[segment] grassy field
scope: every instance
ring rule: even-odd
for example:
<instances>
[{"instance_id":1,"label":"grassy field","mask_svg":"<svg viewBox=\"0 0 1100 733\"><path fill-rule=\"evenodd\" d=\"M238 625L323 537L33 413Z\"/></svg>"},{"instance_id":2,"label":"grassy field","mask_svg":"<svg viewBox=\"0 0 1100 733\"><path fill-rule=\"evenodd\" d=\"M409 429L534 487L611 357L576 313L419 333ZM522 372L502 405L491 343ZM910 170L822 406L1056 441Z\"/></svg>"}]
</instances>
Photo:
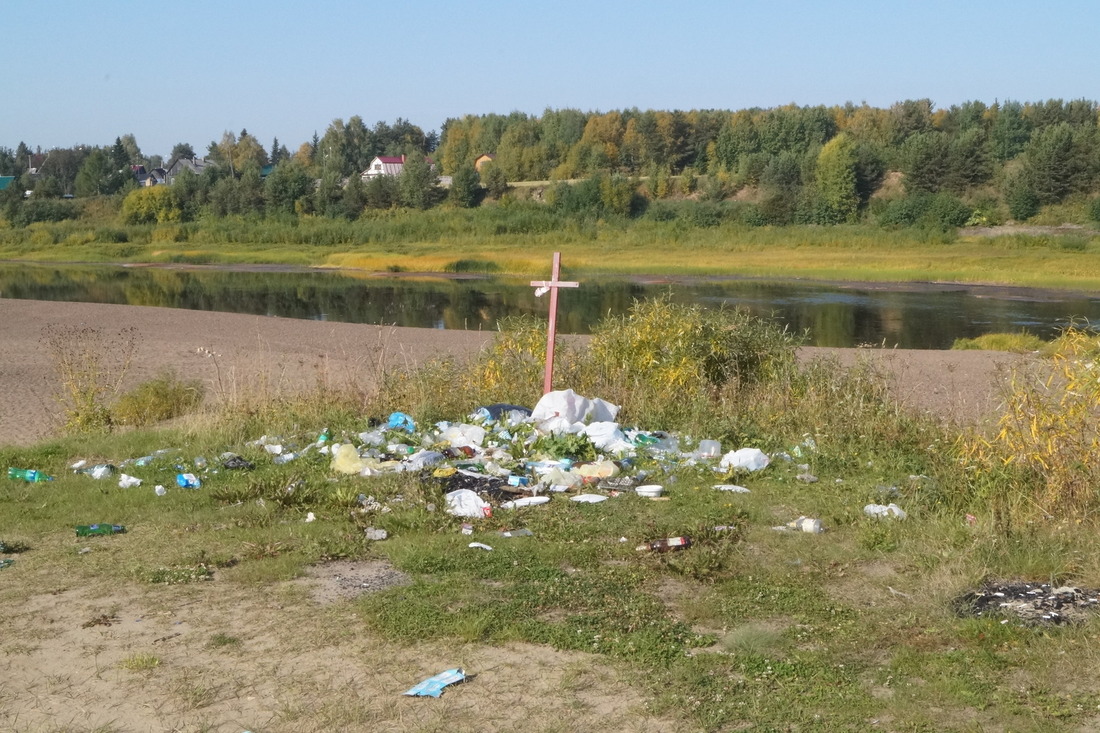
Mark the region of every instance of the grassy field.
<instances>
[{"instance_id":1,"label":"grassy field","mask_svg":"<svg viewBox=\"0 0 1100 733\"><path fill-rule=\"evenodd\" d=\"M621 469L666 487L662 502L623 492L598 504L578 504L558 494L547 504L467 520L444 511L449 478L424 471L343 474L320 449L335 443L364 444L373 422L399 407L419 419L417 432L385 431L385 443L443 447L434 420L460 421L489 395L530 404L530 330L506 330L471 369L444 362L392 377L366 404L327 390L180 418L172 429L86 433L32 447L0 449L0 464L44 470L57 480L35 484L6 479L0 488L0 536L13 563L0 571L0 607L5 608L3 728L14 730L502 730L567 731L596 726L609 730L1088 730L1100 726L1098 619L1062 625L962 613L957 599L995 578L1100 588L1100 553L1094 540L1095 493L1067 494L1094 474L1088 445L1057 441L1095 433L1093 418L1064 402L1060 411L1042 412L1020 379L1017 421L1063 415L1043 429L1044 445L1028 447L904 413L887 398L880 376L863 367L795 366L786 356L793 343L765 326L742 322L734 337L718 316L658 301L606 326L567 377L582 391L623 405L622 425L673 431L687 452L702 438L767 451L773 462L761 471L716 470L718 465L638 445ZM536 438L529 427L511 427L507 435L492 431L478 460L523 472L523 461L573 456L581 464L597 455L587 440ZM434 701L400 696L424 677L459 665L474 677ZM1083 333L1054 363L1088 401L1096 397L1072 369L1098 347ZM78 459L114 465L143 484L120 489L118 473L99 480L69 468ZM662 554L637 551L638 544L676 535L692 537L690 549ZM96 522L126 525L126 533L79 538L73 528ZM904 520L868 517L863 506L894 502L909 514ZM802 516L821 519L821 534L775 530ZM283 463L255 440L263 436L300 456ZM250 461L251 470L221 466L228 452ZM201 489L177 488L180 472L197 474ZM1022 462L1033 454L1048 470L1031 473ZM387 530L386 540L366 540L366 528ZM742 485L748 494L717 490L725 483Z\"/></svg>"}]
</instances>

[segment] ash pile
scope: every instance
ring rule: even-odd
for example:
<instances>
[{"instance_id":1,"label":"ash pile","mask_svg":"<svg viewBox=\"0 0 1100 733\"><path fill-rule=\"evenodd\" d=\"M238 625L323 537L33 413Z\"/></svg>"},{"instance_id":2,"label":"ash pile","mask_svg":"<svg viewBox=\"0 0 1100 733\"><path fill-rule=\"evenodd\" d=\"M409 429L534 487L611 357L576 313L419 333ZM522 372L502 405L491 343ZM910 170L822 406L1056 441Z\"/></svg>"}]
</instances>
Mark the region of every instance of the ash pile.
<instances>
[{"instance_id":1,"label":"ash pile","mask_svg":"<svg viewBox=\"0 0 1100 733\"><path fill-rule=\"evenodd\" d=\"M977 590L968 592L955 600L955 609L960 616L969 616L1002 618L1001 624L1015 620L1032 626L1081 624L1100 610L1100 589L1084 589L1072 586L1053 587L1049 584L1017 581L1000 582L990 581Z\"/></svg>"}]
</instances>

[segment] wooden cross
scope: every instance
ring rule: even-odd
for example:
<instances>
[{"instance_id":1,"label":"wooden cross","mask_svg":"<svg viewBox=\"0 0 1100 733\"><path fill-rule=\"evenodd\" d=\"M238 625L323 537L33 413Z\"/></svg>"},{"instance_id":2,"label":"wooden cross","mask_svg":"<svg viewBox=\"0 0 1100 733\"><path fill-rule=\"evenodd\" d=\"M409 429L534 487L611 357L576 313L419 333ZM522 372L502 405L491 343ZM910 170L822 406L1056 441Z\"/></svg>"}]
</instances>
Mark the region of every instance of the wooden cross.
<instances>
[{"instance_id":1,"label":"wooden cross","mask_svg":"<svg viewBox=\"0 0 1100 733\"><path fill-rule=\"evenodd\" d=\"M552 273L550 281L532 281L530 285L536 288L535 295L539 297L549 291L550 295L548 334L546 352L546 363L544 375L544 395L552 390L552 385L554 361L554 350L556 335L556 325L558 289L563 287L574 288L579 287L579 282L559 281L561 252L554 252L553 259Z\"/></svg>"}]
</instances>

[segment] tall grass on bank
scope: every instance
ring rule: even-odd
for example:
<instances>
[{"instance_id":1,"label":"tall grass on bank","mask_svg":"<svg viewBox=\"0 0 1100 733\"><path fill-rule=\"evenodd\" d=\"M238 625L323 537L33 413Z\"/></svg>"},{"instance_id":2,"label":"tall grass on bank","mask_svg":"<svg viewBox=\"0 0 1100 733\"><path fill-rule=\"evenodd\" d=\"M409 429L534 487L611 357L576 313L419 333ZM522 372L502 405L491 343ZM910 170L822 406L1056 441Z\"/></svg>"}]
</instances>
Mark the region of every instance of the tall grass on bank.
<instances>
[{"instance_id":1,"label":"tall grass on bank","mask_svg":"<svg viewBox=\"0 0 1100 733\"><path fill-rule=\"evenodd\" d=\"M372 211L353 221L320 217L226 217L160 224L122 224L113 216L31 224L23 228L0 225L0 258L58 262L173 262L195 264L263 263L356 268L378 271L442 272L463 262L492 263L477 270L529 275L544 269L549 253L562 250L572 276L607 273L704 275L719 273L778 278L800 277L847 280L993 282L1039 287L1100 288L1097 237L1087 230L1055 235L1018 234L1003 238L941 235L931 239L920 229L886 230L872 224L836 226L757 226L743 216L741 202L665 202L638 219L565 213L540 202L514 201L475 209L392 210Z\"/></svg>"},{"instance_id":2,"label":"tall grass on bank","mask_svg":"<svg viewBox=\"0 0 1100 733\"><path fill-rule=\"evenodd\" d=\"M1100 360L1100 338L1095 331L1071 326L1054 342L1056 350L1049 359L1015 373L996 434L989 437L972 432L959 440L960 457L969 478L968 485L973 495L994 507L1004 521L1018 525L1031 519L1086 519L1100 511L1100 496L1095 489L1100 479L1100 381L1097 371Z\"/></svg>"}]
</instances>

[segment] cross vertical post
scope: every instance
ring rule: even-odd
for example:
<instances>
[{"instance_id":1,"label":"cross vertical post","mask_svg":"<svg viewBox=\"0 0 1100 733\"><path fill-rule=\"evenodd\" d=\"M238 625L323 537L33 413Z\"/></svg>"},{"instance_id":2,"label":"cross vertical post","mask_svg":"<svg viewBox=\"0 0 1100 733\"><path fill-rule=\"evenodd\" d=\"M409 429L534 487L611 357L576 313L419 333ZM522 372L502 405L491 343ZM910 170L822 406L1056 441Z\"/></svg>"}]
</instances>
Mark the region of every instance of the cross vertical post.
<instances>
[{"instance_id":1,"label":"cross vertical post","mask_svg":"<svg viewBox=\"0 0 1100 733\"><path fill-rule=\"evenodd\" d=\"M557 312L558 289L564 287L574 288L579 287L579 282L559 281L561 252L554 252L551 279L547 281L532 281L530 285L536 288L535 295L539 297L547 292L550 292L549 319L546 353L546 364L544 374L544 394L549 393L552 389Z\"/></svg>"}]
</instances>

